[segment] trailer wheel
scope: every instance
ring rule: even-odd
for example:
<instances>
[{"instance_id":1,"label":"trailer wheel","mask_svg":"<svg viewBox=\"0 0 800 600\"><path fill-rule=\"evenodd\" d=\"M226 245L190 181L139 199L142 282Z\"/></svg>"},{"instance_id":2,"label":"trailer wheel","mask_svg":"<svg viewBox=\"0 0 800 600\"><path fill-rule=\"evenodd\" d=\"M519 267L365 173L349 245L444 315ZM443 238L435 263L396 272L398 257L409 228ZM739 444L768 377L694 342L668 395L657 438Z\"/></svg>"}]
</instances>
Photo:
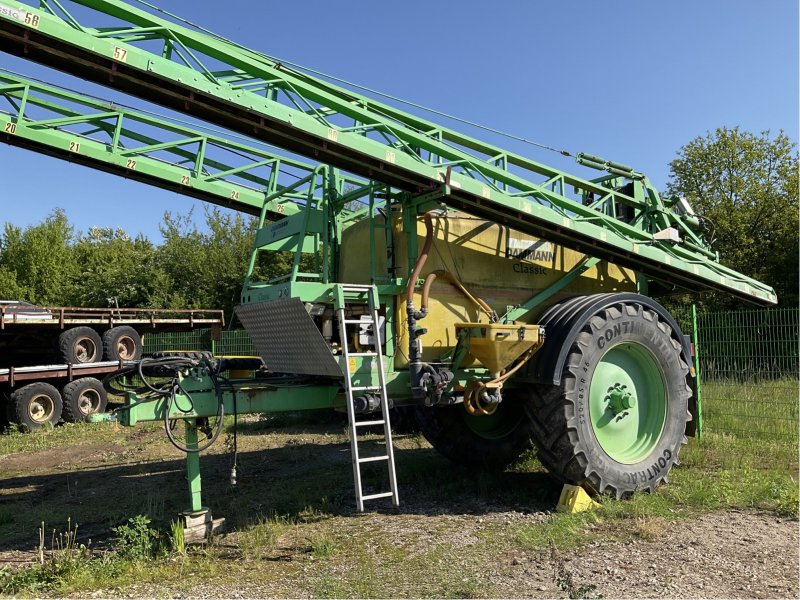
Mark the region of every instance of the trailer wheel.
<instances>
[{"instance_id":1,"label":"trailer wheel","mask_svg":"<svg viewBox=\"0 0 800 600\"><path fill-rule=\"evenodd\" d=\"M60 335L58 339L58 352L60 360L67 363L88 363L99 362L102 358L102 341L99 334L94 329L84 326L64 330Z\"/></svg>"},{"instance_id":2,"label":"trailer wheel","mask_svg":"<svg viewBox=\"0 0 800 600\"><path fill-rule=\"evenodd\" d=\"M63 417L66 422L82 422L87 420L90 415L97 414L104 412L108 400L107 393L100 381L91 377L85 377L73 381L64 386L62 391L63 403Z\"/></svg>"},{"instance_id":3,"label":"trailer wheel","mask_svg":"<svg viewBox=\"0 0 800 600\"><path fill-rule=\"evenodd\" d=\"M18 389L13 392L10 397L13 411L12 416L14 421L28 431L36 430L48 424L55 426L60 420L62 413L62 399L57 389L51 385L43 382L35 382Z\"/></svg>"},{"instance_id":4,"label":"trailer wheel","mask_svg":"<svg viewBox=\"0 0 800 600\"><path fill-rule=\"evenodd\" d=\"M574 484L587 484L596 491L612 493L618 498L638 490L654 490L657 485L667 480L668 473L677 460L687 422L691 418L688 407L691 390L687 383L689 368L681 356L680 331L674 331L655 307L633 301L620 301L587 316L573 339L564 340L569 349L559 385L538 385L531 390L531 402L527 405L540 460L557 479ZM547 349L547 342L539 352L558 352L559 348Z\"/></svg>"},{"instance_id":5,"label":"trailer wheel","mask_svg":"<svg viewBox=\"0 0 800 600\"><path fill-rule=\"evenodd\" d=\"M532 436L532 423L527 417L523 402L508 392L507 397L490 416L474 416L469 414L462 405L442 407L416 407L416 420L423 435L434 448L443 455L454 462L468 467L501 470L514 462L526 451L533 447Z\"/></svg>"},{"instance_id":6,"label":"trailer wheel","mask_svg":"<svg viewBox=\"0 0 800 600\"><path fill-rule=\"evenodd\" d=\"M104 332L102 338L102 343L104 359L108 361L133 361L138 360L142 357L143 346L141 336L136 330L129 326L116 326Z\"/></svg>"}]
</instances>

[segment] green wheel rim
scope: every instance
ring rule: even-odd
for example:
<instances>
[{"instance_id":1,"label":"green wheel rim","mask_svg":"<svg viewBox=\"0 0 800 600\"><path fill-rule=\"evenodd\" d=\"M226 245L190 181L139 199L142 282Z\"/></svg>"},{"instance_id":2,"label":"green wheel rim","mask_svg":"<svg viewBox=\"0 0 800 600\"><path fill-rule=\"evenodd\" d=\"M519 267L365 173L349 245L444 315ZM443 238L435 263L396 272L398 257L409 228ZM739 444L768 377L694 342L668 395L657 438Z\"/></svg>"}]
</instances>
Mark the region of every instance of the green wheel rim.
<instances>
[{"instance_id":1,"label":"green wheel rim","mask_svg":"<svg viewBox=\"0 0 800 600\"><path fill-rule=\"evenodd\" d=\"M463 408L459 407L462 411L465 422L471 431L481 438L489 440L498 440L504 438L512 433L518 426L523 417L523 411L520 404L507 400L498 406L496 410L490 415L473 416L467 413Z\"/></svg>"},{"instance_id":2,"label":"green wheel rim","mask_svg":"<svg viewBox=\"0 0 800 600\"><path fill-rule=\"evenodd\" d=\"M593 433L604 452L612 459L623 464L633 464L641 461L652 452L661 436L666 421L667 405L667 393L663 375L659 364L651 352L641 344L626 342L609 348L603 355L596 367L589 386L589 414Z\"/></svg>"}]
</instances>

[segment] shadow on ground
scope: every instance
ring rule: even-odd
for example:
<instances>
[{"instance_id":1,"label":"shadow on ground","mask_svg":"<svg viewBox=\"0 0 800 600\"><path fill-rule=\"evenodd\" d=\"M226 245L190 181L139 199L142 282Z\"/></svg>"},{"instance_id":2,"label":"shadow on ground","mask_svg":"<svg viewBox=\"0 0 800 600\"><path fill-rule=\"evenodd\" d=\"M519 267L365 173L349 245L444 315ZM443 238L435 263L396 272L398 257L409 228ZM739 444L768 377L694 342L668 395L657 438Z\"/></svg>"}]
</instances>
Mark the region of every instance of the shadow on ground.
<instances>
[{"instance_id":1,"label":"shadow on ground","mask_svg":"<svg viewBox=\"0 0 800 600\"><path fill-rule=\"evenodd\" d=\"M215 516L225 516L229 531L247 528L267 516L279 515L291 519L314 513L356 516L349 444L342 441L341 429L328 423L290 425L288 429L258 424L241 424L239 435L249 437L279 433L288 440L280 447L238 453L238 484L230 486L231 454L204 454L201 459L203 500ZM92 538L95 544L110 536L112 527L139 513L149 515L157 525L165 526L188 504L188 488L182 459L109 466L84 466L72 464L61 472L0 478L0 551L29 550L37 546L39 525L44 521L46 531L66 529L68 519L79 526L79 539ZM396 510L387 499L371 502L367 510L396 514L485 514L495 512L536 512L552 510L561 487L530 459L515 469L500 473L467 470L448 462L415 435L397 435L396 463L401 505ZM375 463L378 467L364 472L366 492L387 490L385 463ZM361 443L364 455L381 453L381 445L378 440ZM62 449L67 460L70 447Z\"/></svg>"}]
</instances>

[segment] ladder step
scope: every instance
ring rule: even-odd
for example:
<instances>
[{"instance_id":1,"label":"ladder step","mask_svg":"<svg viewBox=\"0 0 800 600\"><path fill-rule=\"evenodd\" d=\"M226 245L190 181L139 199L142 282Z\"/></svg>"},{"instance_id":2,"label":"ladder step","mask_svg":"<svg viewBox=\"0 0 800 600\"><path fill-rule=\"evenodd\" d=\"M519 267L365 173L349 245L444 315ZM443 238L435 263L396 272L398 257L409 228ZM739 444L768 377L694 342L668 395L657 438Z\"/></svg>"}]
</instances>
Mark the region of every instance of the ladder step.
<instances>
[{"instance_id":1,"label":"ladder step","mask_svg":"<svg viewBox=\"0 0 800 600\"><path fill-rule=\"evenodd\" d=\"M375 286L369 285L348 284L346 285L340 285L341 289L347 291L367 291L371 290Z\"/></svg>"},{"instance_id":2,"label":"ladder step","mask_svg":"<svg viewBox=\"0 0 800 600\"><path fill-rule=\"evenodd\" d=\"M378 391L381 389L380 386L354 386L349 389L352 391Z\"/></svg>"},{"instance_id":3,"label":"ladder step","mask_svg":"<svg viewBox=\"0 0 800 600\"><path fill-rule=\"evenodd\" d=\"M379 456L364 458L359 458L358 461L360 463L365 463L383 461L390 459L388 455L382 455L384 456Z\"/></svg>"},{"instance_id":4,"label":"ladder step","mask_svg":"<svg viewBox=\"0 0 800 600\"><path fill-rule=\"evenodd\" d=\"M349 352L348 357L374 357L378 356L378 352L353 352L355 353L350 353Z\"/></svg>"},{"instance_id":5,"label":"ladder step","mask_svg":"<svg viewBox=\"0 0 800 600\"><path fill-rule=\"evenodd\" d=\"M372 420L368 421L357 421L353 424L357 427L364 426L385 425L385 420Z\"/></svg>"},{"instance_id":6,"label":"ladder step","mask_svg":"<svg viewBox=\"0 0 800 600\"><path fill-rule=\"evenodd\" d=\"M372 319L367 320L345 319L344 322L346 324L357 324L362 325L360 324L370 325L375 323Z\"/></svg>"},{"instance_id":7,"label":"ladder step","mask_svg":"<svg viewBox=\"0 0 800 600\"><path fill-rule=\"evenodd\" d=\"M395 494L392 492L383 492L385 493L380 493L364 496L362 497L362 501L372 500L375 499L389 497L391 497Z\"/></svg>"}]
</instances>

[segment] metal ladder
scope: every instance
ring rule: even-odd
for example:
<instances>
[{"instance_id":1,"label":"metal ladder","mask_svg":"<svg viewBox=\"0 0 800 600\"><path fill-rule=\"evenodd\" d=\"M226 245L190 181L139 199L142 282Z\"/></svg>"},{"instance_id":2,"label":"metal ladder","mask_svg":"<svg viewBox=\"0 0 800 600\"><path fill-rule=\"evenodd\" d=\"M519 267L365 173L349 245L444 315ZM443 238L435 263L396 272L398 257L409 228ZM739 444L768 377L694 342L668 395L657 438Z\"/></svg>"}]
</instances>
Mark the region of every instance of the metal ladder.
<instances>
[{"instance_id":1,"label":"metal ladder","mask_svg":"<svg viewBox=\"0 0 800 600\"><path fill-rule=\"evenodd\" d=\"M363 513L365 501L391 497L394 507L399 505L389 412L378 315L379 300L376 287L371 285L341 285L342 299L348 294L366 294L369 308L369 320L346 319L345 301L340 302L338 308L339 329L344 365L344 383L346 398L357 509ZM390 491L364 495L361 477L361 464L379 461L386 461L389 477ZM365 458L360 457L358 445L358 433L360 428L382 425L386 451L383 455ZM358 357L374 357L377 364L379 385L354 386L350 359ZM357 421L354 404L354 392L371 392L380 394L382 418ZM350 352L346 328L354 324L372 326L373 350L364 352Z\"/></svg>"}]
</instances>

